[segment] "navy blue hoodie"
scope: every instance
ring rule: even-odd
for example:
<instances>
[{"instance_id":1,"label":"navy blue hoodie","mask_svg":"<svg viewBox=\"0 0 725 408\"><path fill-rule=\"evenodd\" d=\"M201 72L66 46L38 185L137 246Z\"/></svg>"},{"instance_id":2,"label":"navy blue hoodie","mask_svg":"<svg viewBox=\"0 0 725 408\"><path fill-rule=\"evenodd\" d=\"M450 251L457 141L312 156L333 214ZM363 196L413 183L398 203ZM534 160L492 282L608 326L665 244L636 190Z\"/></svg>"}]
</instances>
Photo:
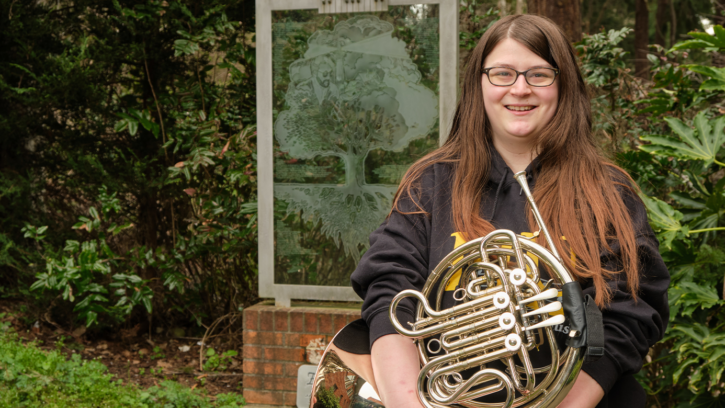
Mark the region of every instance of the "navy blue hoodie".
<instances>
[{"instance_id":1,"label":"navy blue hoodie","mask_svg":"<svg viewBox=\"0 0 725 408\"><path fill-rule=\"evenodd\" d=\"M370 248L362 258L351 278L353 288L363 300L362 317L369 327L369 347L381 336L397 333L388 318L388 309L392 298L405 289L421 290L429 274L436 266L455 246L456 236L451 214L451 193L452 177L450 165L439 163L428 168L419 182L420 195L416 200L428 214L402 214L395 211L370 237ZM645 393L632 375L639 371L650 347L663 337L669 315L667 296L669 274L659 254L657 241L648 223L645 209L640 199L629 192L620 192L630 213L635 231L640 272L640 290L636 304L626 287L626 281L608 281L614 293L612 301L603 311L605 354L599 361L584 364L583 369L605 390L605 397L597 407L645 407ZM518 234L529 230L525 212L526 200L510 169L494 149L488 182L484 187L480 215L498 229L509 229ZM409 298L401 302L396 312L400 322L414 321L415 303ZM619 269L618 245L615 241L612 245L613 253L602 251L601 264L608 269ZM534 191L538 160L534 160L527 169L528 184ZM400 200L399 207L404 212L419 211L410 199ZM583 281L582 286L585 295L595 296L595 287L591 281ZM555 328L561 332L567 330L564 326Z\"/></svg>"}]
</instances>

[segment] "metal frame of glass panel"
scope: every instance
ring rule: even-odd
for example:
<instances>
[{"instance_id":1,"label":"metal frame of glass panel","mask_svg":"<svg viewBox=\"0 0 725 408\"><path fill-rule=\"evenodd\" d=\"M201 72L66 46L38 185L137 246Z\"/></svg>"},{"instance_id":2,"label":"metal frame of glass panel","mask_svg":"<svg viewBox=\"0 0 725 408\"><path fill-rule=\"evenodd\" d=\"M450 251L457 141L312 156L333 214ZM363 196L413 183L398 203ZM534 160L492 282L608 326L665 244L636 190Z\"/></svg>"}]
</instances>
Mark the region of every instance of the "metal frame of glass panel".
<instances>
[{"instance_id":1,"label":"metal frame of glass panel","mask_svg":"<svg viewBox=\"0 0 725 408\"><path fill-rule=\"evenodd\" d=\"M263 298L274 298L278 306L290 306L291 299L340 301L356 301L360 300L351 287L300 285L278 284L274 283L274 229L273 118L272 11L283 10L319 9L322 3L329 3L331 0L256 0L256 11L257 145L259 260L259 295ZM440 40L439 47L440 56L439 97L440 144L444 143L451 125L457 104L458 72L458 19L458 0L363 0L377 8L381 2L388 6L398 6L422 4L437 4L439 8ZM332 0L342 5L343 0Z\"/></svg>"}]
</instances>

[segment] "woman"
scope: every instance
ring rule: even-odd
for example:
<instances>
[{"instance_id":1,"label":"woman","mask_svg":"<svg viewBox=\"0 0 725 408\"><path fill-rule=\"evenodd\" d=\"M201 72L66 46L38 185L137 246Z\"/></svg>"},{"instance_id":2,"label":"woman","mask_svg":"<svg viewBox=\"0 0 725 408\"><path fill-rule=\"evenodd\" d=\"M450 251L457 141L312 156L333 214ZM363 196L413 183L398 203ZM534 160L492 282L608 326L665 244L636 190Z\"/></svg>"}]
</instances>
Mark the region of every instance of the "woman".
<instances>
[{"instance_id":1,"label":"woman","mask_svg":"<svg viewBox=\"0 0 725 408\"><path fill-rule=\"evenodd\" d=\"M512 175L526 169L536 202L553 237L566 237L554 240L559 253L576 253L575 261L566 260L571 271L603 311L606 355L596 362L585 364L574 386L561 406L588 407L600 406L644 407L645 393L632 376L640 369L650 346L662 338L669 315L666 293L670 277L659 255L657 242L647 222L646 213L627 174L602 157L591 134L591 110L584 81L578 68L575 53L559 28L547 18L524 15L504 17L486 32L471 55L452 128L445 145L412 165L400 187L391 213L383 225L370 236L371 246L352 276L353 287L364 300L362 315L369 328L373 371L380 396L387 407L420 407L415 390L419 364L413 342L396 333L386 313L392 298L403 289L421 289L430 271L457 245L502 227L518 233L538 230ZM401 322L413 321L414 303L404 301L396 311Z\"/></svg>"}]
</instances>

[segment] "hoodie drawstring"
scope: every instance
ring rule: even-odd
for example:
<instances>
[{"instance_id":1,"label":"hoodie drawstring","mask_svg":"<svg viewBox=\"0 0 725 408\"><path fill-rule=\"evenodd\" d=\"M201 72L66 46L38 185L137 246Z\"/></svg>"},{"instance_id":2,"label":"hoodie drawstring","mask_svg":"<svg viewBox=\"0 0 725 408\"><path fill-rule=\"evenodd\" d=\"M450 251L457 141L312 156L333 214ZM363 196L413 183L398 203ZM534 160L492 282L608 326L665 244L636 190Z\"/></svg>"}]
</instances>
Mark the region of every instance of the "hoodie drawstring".
<instances>
[{"instance_id":1,"label":"hoodie drawstring","mask_svg":"<svg viewBox=\"0 0 725 408\"><path fill-rule=\"evenodd\" d=\"M499 195L499 193L503 185L506 176L508 172L508 168L506 168L500 181L495 195L492 212L491 217L492 220L495 215L496 207L497 206L497 202Z\"/></svg>"}]
</instances>

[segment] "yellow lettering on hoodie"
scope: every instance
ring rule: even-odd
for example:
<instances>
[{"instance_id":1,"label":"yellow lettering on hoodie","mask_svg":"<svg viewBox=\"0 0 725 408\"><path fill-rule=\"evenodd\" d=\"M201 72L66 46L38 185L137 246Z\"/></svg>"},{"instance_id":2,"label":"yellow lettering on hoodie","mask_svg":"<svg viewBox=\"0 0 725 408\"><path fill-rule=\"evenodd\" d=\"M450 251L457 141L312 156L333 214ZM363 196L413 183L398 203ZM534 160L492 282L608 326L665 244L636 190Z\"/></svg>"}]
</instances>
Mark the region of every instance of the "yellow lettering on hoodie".
<instances>
[{"instance_id":1,"label":"yellow lettering on hoodie","mask_svg":"<svg viewBox=\"0 0 725 408\"><path fill-rule=\"evenodd\" d=\"M461 271L459 270L450 278L444 291L455 291L460 283ZM450 235L455 238L454 250L467 242L465 240L460 232L455 232ZM527 254L534 262L538 267L538 257L531 253ZM519 235L526 237L532 237L534 234L530 232L523 232ZM572 250L570 255L572 262L575 262L576 257ZM562 310L555 312L549 314L553 315L563 314L563 310ZM531 305L534 309L542 306L537 301L535 305ZM538 282L539 289L543 289L543 283ZM462 256L453 261L454 264L461 260ZM528 265L526 266L527 272L530 272ZM562 294L560 290L558 296L561 298ZM562 236L563 241L567 239ZM511 246L503 246L509 248Z\"/></svg>"},{"instance_id":2,"label":"yellow lettering on hoodie","mask_svg":"<svg viewBox=\"0 0 725 408\"><path fill-rule=\"evenodd\" d=\"M448 284L445 289L445 291L455 291L459 283L461 275L461 271L459 270L449 279ZM455 232L450 235L455 238L454 249L455 249L466 243L466 242L463 236L460 232ZM462 256L453 261L454 264L461 260L463 258Z\"/></svg>"}]
</instances>

